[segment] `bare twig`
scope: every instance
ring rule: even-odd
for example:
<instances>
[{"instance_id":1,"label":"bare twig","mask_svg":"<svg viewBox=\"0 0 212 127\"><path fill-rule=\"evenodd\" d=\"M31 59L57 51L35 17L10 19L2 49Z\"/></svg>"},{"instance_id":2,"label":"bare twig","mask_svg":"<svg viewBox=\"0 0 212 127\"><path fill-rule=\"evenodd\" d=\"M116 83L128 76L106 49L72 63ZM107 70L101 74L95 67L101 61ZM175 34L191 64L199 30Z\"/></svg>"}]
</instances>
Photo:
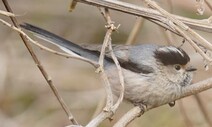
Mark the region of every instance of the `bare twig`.
<instances>
[{"instance_id":1,"label":"bare twig","mask_svg":"<svg viewBox=\"0 0 212 127\"><path fill-rule=\"evenodd\" d=\"M194 84L187 86L186 86L182 89L182 93L181 96L174 98L169 102L172 102L182 98L196 94L209 89L212 88L212 78L211 78L204 80ZM135 107L132 109L120 119L122 121L118 122L120 121L116 122L120 124L117 125L123 125L122 124L124 120L128 120L130 121L126 121L125 125L129 124L132 120L138 117L139 116L135 114L139 114L138 107ZM140 113L142 110L141 116L143 112L143 111L147 111L152 109L169 103L168 101L167 103L166 103L152 107L148 107L147 109L143 110L140 109ZM127 115L130 114L132 115ZM118 127L120 126L116 126Z\"/></svg>"},{"instance_id":2,"label":"bare twig","mask_svg":"<svg viewBox=\"0 0 212 127\"><path fill-rule=\"evenodd\" d=\"M101 98L95 109L95 110L91 118L93 119L94 118L100 113L105 105L105 96L102 98Z\"/></svg>"},{"instance_id":3,"label":"bare twig","mask_svg":"<svg viewBox=\"0 0 212 127\"><path fill-rule=\"evenodd\" d=\"M111 85L108 79L107 75L104 70L103 68L100 73L100 75L103 81L103 84L105 84L106 96L106 105L104 109L105 112L111 112L113 104L113 96L111 88Z\"/></svg>"},{"instance_id":4,"label":"bare twig","mask_svg":"<svg viewBox=\"0 0 212 127\"><path fill-rule=\"evenodd\" d=\"M72 12L75 8L77 4L77 1L75 0L71 0L70 7L69 6L69 11Z\"/></svg>"},{"instance_id":5,"label":"bare twig","mask_svg":"<svg viewBox=\"0 0 212 127\"><path fill-rule=\"evenodd\" d=\"M131 31L126 43L126 44L130 45L128 44L132 44L136 42L135 41L138 35L141 30L142 25L143 26L145 19L144 19L140 17L139 16L136 20L136 21L132 29L132 31Z\"/></svg>"},{"instance_id":6,"label":"bare twig","mask_svg":"<svg viewBox=\"0 0 212 127\"><path fill-rule=\"evenodd\" d=\"M125 127L126 126L135 119L140 116L144 113L139 106L135 106L137 107L134 107L129 111L125 114L124 115L120 120L119 118L119 121L112 127Z\"/></svg>"},{"instance_id":7,"label":"bare twig","mask_svg":"<svg viewBox=\"0 0 212 127\"><path fill-rule=\"evenodd\" d=\"M106 105L103 111L96 117L88 123L86 127L90 127L97 126L104 120L111 117L114 113L112 109L113 105L113 96L111 88L111 85L106 74L104 70L104 63L105 51L111 40L111 35L112 33L116 28L113 23L110 17L109 10L107 9L106 8L104 12L100 10L107 22L106 29L107 27L107 30L103 43L101 50L100 56L99 59L99 67L96 71L100 73L102 79L103 79L105 86L105 88L107 96L106 101Z\"/></svg>"},{"instance_id":8,"label":"bare twig","mask_svg":"<svg viewBox=\"0 0 212 127\"><path fill-rule=\"evenodd\" d=\"M111 35L113 31L117 30L118 27L116 27L115 28L114 23L111 19L109 12L109 11L106 7L103 12L102 8L99 8L101 13L105 19L107 23L106 27L107 29L107 30L102 47L100 56L99 61L100 69L99 67L100 74L101 74L104 81L105 84L106 82L106 87L107 97L106 106L102 112L90 122L88 124L86 127L91 127L99 125L101 122L107 118L110 118L115 112L119 106L123 99L124 95L124 79L121 68L117 59L114 53L113 52L111 40ZM104 71L104 58L106 47L108 47L111 53L111 56L113 60L116 65L118 72L121 86L120 91L120 95L116 103L113 106L113 100L112 91L110 87L110 83Z\"/></svg>"},{"instance_id":9,"label":"bare twig","mask_svg":"<svg viewBox=\"0 0 212 127\"><path fill-rule=\"evenodd\" d=\"M23 34L19 33L20 36L29 52L37 66L42 74L49 85L51 89L56 97L61 106L67 115L70 121L74 124L78 124L77 122L70 111L68 107L63 100L59 94L58 91L54 85L50 77L44 68L41 63L38 59L33 50L31 46L27 41L26 37ZM6 9L8 10L6 11L13 13L12 10L9 5L7 1L8 0L2 0ZM10 17L15 27L19 28L19 25L17 19L14 17Z\"/></svg>"},{"instance_id":10,"label":"bare twig","mask_svg":"<svg viewBox=\"0 0 212 127\"><path fill-rule=\"evenodd\" d=\"M120 93L119 97L117 101L114 105L112 109L113 113L114 112L116 111L123 100L124 96L124 88L125 90L124 85L124 79L122 70L120 65L114 53L112 48L112 44L110 40L109 47L109 49L111 53L111 56L116 65L118 72L120 83L121 87L120 85Z\"/></svg>"},{"instance_id":11,"label":"bare twig","mask_svg":"<svg viewBox=\"0 0 212 127\"><path fill-rule=\"evenodd\" d=\"M199 52L200 55L210 63L212 62L212 59L205 54L204 51L202 51L200 47L188 36L187 33L192 35L192 36L200 41L199 43L200 43L204 46L211 50L212 50L212 44L206 40L194 31L191 29L186 25L179 20L175 18L170 14L155 3L154 1L150 0L144 0L149 6L155 9L156 9L168 19L172 22L170 22L170 26L171 26L185 38L195 50Z\"/></svg>"},{"instance_id":12,"label":"bare twig","mask_svg":"<svg viewBox=\"0 0 212 127\"><path fill-rule=\"evenodd\" d=\"M184 109L183 100L179 100L178 102L179 106L179 108L184 119L184 121L187 126L188 127L192 127L192 123L187 115L186 109L185 111ZM170 34L168 32L161 29L161 28L160 26L160 30L163 31L167 44L170 45L172 41L171 37L172 38L173 38L173 34L168 35ZM173 9L172 2L171 0L167 0L169 7L169 12L172 13L173 13Z\"/></svg>"},{"instance_id":13,"label":"bare twig","mask_svg":"<svg viewBox=\"0 0 212 127\"><path fill-rule=\"evenodd\" d=\"M108 46L111 53L111 56L117 68L119 76L120 84L121 84L120 93L119 97L117 101L113 106L112 111L115 112L119 106L123 99L124 93L124 79L120 64L119 63L114 53L112 48L111 35L110 36L108 39L105 40L108 40L107 46ZM105 18L108 25L105 27L112 30L108 31L110 30L107 31L111 33L116 30L117 30L119 26L117 27L114 26L114 22L112 21L110 16L109 11L106 7L104 12L103 12L100 10L104 17Z\"/></svg>"},{"instance_id":14,"label":"bare twig","mask_svg":"<svg viewBox=\"0 0 212 127\"><path fill-rule=\"evenodd\" d=\"M204 117L206 120L208 124L208 125L212 126L212 122L209 116L208 115L208 114L203 104L202 105L201 97L200 99L199 95L195 95L195 98L198 103L199 106L204 116ZM211 11L212 11L212 5L208 0L204 0L204 1Z\"/></svg>"},{"instance_id":15,"label":"bare twig","mask_svg":"<svg viewBox=\"0 0 212 127\"><path fill-rule=\"evenodd\" d=\"M100 7L104 7L115 10L130 14L143 17L147 19L148 20L153 21L151 20L158 21L166 21L166 17L165 17L157 11L155 10L142 7L128 3L120 1L112 0L76 0L79 2L85 3L91 5L92 5ZM212 25L207 19L205 20L197 20L188 18L175 15L171 15L181 21L190 27L194 29L195 29L207 32L212 32ZM168 26L164 26L162 26L167 28L165 29L172 29ZM161 22L165 24L168 22Z\"/></svg>"},{"instance_id":16,"label":"bare twig","mask_svg":"<svg viewBox=\"0 0 212 127\"><path fill-rule=\"evenodd\" d=\"M11 17L15 17L15 14L8 12L0 10L0 14L6 16Z\"/></svg>"},{"instance_id":17,"label":"bare twig","mask_svg":"<svg viewBox=\"0 0 212 127\"><path fill-rule=\"evenodd\" d=\"M35 41L31 38L25 33L20 29L16 27L15 27L7 22L1 19L0 18L0 22L1 22L5 25L9 27L19 33L23 35L24 35L24 36L27 40L31 42L40 48L51 53L61 56L68 58L71 58L81 60L90 64L97 68L98 67L99 67L98 63L96 63L93 61L77 55L72 55L64 53L58 52L47 47L42 45L39 43Z\"/></svg>"},{"instance_id":18,"label":"bare twig","mask_svg":"<svg viewBox=\"0 0 212 127\"><path fill-rule=\"evenodd\" d=\"M212 4L209 0L205 0L206 5L210 8L211 12L212 10Z\"/></svg>"},{"instance_id":19,"label":"bare twig","mask_svg":"<svg viewBox=\"0 0 212 127\"><path fill-rule=\"evenodd\" d=\"M195 98L202 113L206 121L210 127L212 127L212 120L211 120L207 110L201 99L200 95L196 94L198 95L194 95Z\"/></svg>"},{"instance_id":20,"label":"bare twig","mask_svg":"<svg viewBox=\"0 0 212 127\"><path fill-rule=\"evenodd\" d=\"M76 1L90 2L89 4L99 5L105 7L108 6L113 9L132 14L142 16L150 20L159 21L157 22L164 21L172 21L170 22L166 22L167 26L171 27L170 29L174 30L179 33L188 40L193 47L206 59L211 62L211 59L205 55L199 47L192 41L190 37L186 32L188 31L192 36L196 38L207 47L211 47L210 43L194 33L186 26L177 20L181 18L170 14L163 10L159 6L159 8L153 4L152 4L150 0L145 0L150 2L152 7L159 10L159 12L151 9L146 9L151 12L148 12L143 8L118 1L106 0L97 1L93 0L78 0ZM118 106L121 102L123 98L123 93L120 93L119 102L118 100L114 106L113 101L112 94L109 81L108 81L106 73L104 71L104 62L105 48L109 46L109 48L111 51L112 57L119 71L119 76L121 85L124 86L123 83L123 77L120 66L116 58L113 53L111 43L111 34L116 28L111 20L109 14L108 9L106 9L104 14L107 22L107 31L102 48L100 57L99 62L100 65L99 70L101 74L106 85L107 92L108 98L105 110L104 110L86 126L89 127L98 126L101 122L107 118L109 118L113 115L114 111L113 109L117 109ZM24 43L29 51L34 61L37 65L46 80L57 98L66 113L69 117L73 124L77 124L77 121L75 120L65 104L62 99L59 95L51 80L35 54L34 53L31 46L27 42L28 37L22 33L20 29L16 28L18 24L15 18L11 18L15 26L16 27L9 25L9 26L20 33L21 38L22 38ZM173 99L172 101L201 92L202 91L212 88L212 78L208 79L192 85L186 86L182 88L182 95ZM139 107L135 107L121 118L120 121L115 124L115 127L125 126L130 123L134 119L143 114L145 110ZM212 30L212 24L204 21L182 18L187 21L180 20L194 28L199 29L208 30ZM166 104L164 101L164 104L158 105L154 107L148 107L147 111L148 110ZM116 2L114 5L110 4L106 4L100 5L105 2ZM195 23L191 21L198 21L201 23ZM78 59L83 60L82 57ZM5 22L2 19L1 22ZM56 52L55 54L61 54ZM118 2L120 5L116 4ZM140 11L143 9L144 11ZM122 90L124 90L123 86ZM9 7L8 5L5 6ZM84 60L87 62L89 61ZM5 0L4 1L8 2ZM99 64L94 64L97 65Z\"/></svg>"},{"instance_id":21,"label":"bare twig","mask_svg":"<svg viewBox=\"0 0 212 127\"><path fill-rule=\"evenodd\" d=\"M165 38L166 42L167 45L171 45L171 44L173 40L173 35L168 32L170 31L166 31L161 27L159 27L160 31L162 31L163 34ZM166 0L167 6L168 4L168 9L170 13L173 13L173 7L172 0Z\"/></svg>"},{"instance_id":22,"label":"bare twig","mask_svg":"<svg viewBox=\"0 0 212 127\"><path fill-rule=\"evenodd\" d=\"M111 112L105 112L104 110L99 114L86 125L86 127L97 127L101 122L107 118L109 118L114 114Z\"/></svg>"},{"instance_id":23,"label":"bare twig","mask_svg":"<svg viewBox=\"0 0 212 127\"><path fill-rule=\"evenodd\" d=\"M105 50L108 44L109 40L111 36L112 31L113 31L112 29L108 29L106 33L102 47L101 52L99 59L99 63L100 67L98 68L99 70L97 71L100 71L100 74L103 79L104 83L106 84L107 100L105 110L110 111L112 107L113 103L113 97L112 92L109 81L108 80L107 76L104 71L104 60Z\"/></svg>"},{"instance_id":24,"label":"bare twig","mask_svg":"<svg viewBox=\"0 0 212 127\"><path fill-rule=\"evenodd\" d=\"M182 100L179 100L178 103L180 111L183 117L183 119L187 127L193 127L193 125L188 116L184 107L183 102Z\"/></svg>"}]
</instances>

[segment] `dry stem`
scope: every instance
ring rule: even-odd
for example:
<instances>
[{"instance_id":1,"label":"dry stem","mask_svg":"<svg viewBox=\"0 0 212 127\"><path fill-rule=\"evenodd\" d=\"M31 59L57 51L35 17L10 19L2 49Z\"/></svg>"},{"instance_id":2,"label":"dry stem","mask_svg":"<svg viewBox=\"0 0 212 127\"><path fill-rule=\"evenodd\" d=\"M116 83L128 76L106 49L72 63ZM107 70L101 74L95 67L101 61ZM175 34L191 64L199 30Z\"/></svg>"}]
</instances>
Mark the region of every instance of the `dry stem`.
<instances>
[{"instance_id":1,"label":"dry stem","mask_svg":"<svg viewBox=\"0 0 212 127\"><path fill-rule=\"evenodd\" d=\"M99 65L93 61L77 55L72 55L64 53L58 52L47 47L42 45L36 41L35 41L31 38L19 28L15 27L7 22L1 19L0 18L0 22L1 22L5 25L9 27L19 33L23 35L26 39L34 44L43 50L47 51L56 55L62 56L66 58L71 58L81 60L90 64L97 68Z\"/></svg>"},{"instance_id":2,"label":"dry stem","mask_svg":"<svg viewBox=\"0 0 212 127\"><path fill-rule=\"evenodd\" d=\"M212 127L212 121L206 108L201 99L200 95L194 95L195 98L202 113L206 121L210 127Z\"/></svg>"},{"instance_id":3,"label":"dry stem","mask_svg":"<svg viewBox=\"0 0 212 127\"><path fill-rule=\"evenodd\" d=\"M212 59L205 54L201 49L187 34L189 34L193 36L194 38L198 39L199 43L211 50L212 50L212 44L198 34L193 30L189 28L189 27L179 20L177 19L166 11L156 4L154 1L150 0L144 0L149 6L155 9L156 9L168 19L170 20L170 26L171 26L185 38L196 51L198 51L199 54L210 63L212 62Z\"/></svg>"},{"instance_id":4,"label":"dry stem","mask_svg":"<svg viewBox=\"0 0 212 127\"><path fill-rule=\"evenodd\" d=\"M136 43L135 42L138 35L141 30L142 25L143 26L145 19L141 18L143 17L138 17L136 20L136 21L132 29L132 31L131 31L126 43L127 44L129 45L130 44Z\"/></svg>"},{"instance_id":5,"label":"dry stem","mask_svg":"<svg viewBox=\"0 0 212 127\"><path fill-rule=\"evenodd\" d=\"M186 86L182 89L182 93L181 96L170 101L171 102L175 101L182 98L196 94L200 93L201 92L209 89L212 88L212 78L211 78L204 80L194 84L187 86ZM139 107L135 107L132 109L121 118L116 124L121 125L125 126L129 124L133 119L137 118L139 113L140 112L144 110L139 109L141 110L139 111L138 108ZM156 108L160 106L165 105L165 104L160 104L162 105L158 105L154 107L149 107L145 110L150 110L154 108ZM124 124L124 125L123 124L124 121L126 122ZM125 121L128 119L129 121ZM119 127L121 126L117 126L115 127ZM167 104L169 103L165 103ZM140 114L142 114L141 112Z\"/></svg>"},{"instance_id":6,"label":"dry stem","mask_svg":"<svg viewBox=\"0 0 212 127\"><path fill-rule=\"evenodd\" d=\"M114 53L112 48L112 44L110 40L109 47L110 52L111 50L111 54L112 58L116 65L118 72L120 83L121 87L120 85L121 89L120 87L120 93L119 97L117 101L114 105L112 109L113 113L114 112L116 111L123 100L124 96L124 88L125 90L124 85L124 79L122 70L120 65Z\"/></svg>"},{"instance_id":7,"label":"dry stem","mask_svg":"<svg viewBox=\"0 0 212 127\"><path fill-rule=\"evenodd\" d=\"M208 31L212 30L211 24L204 21L196 20L189 19L176 16L170 14L158 6L150 0L145 0L154 8L158 9L159 13L151 9L146 9L142 8L122 2L118 1L106 0L97 1L91 0L79 0L77 1L90 2L89 4L93 4L111 8L117 10L128 13L145 17L149 20L162 21L168 21L163 19L169 18L168 19L173 22L168 23L169 27L179 33L188 40L193 47L206 59L209 61L211 61L210 57L205 56L204 52L200 52L202 51L191 39L187 34L187 32L194 37L200 41L203 45L212 49L210 43L203 38L197 34L184 24L176 19L182 18L182 21L193 28L200 29L204 31L206 30ZM38 59L34 53L31 46L27 43L28 36L24 35L20 29L16 28L18 24L15 18L11 18L15 26L7 25L19 32L22 39L33 58L38 67L51 88L64 110L70 118L73 123L77 124L76 120L73 117L65 104L60 96L59 96L57 91L48 75ZM107 20L108 26L108 30L105 37L99 61L100 67L100 71L105 79L104 81L108 82L107 85L109 82L103 68L104 66L104 59L105 49L108 45L111 51L112 57L114 57L113 55L111 44L111 34L114 29L114 26L110 18L109 13L105 13L105 16ZM184 87L182 93L181 97L173 99L172 101L201 92L208 89L212 88L212 78L208 79L192 85ZM142 114L140 107L135 107L121 118L120 121L115 124L116 127L125 126L131 122L135 118ZM87 125L89 127L98 126L104 119L109 118L114 112L108 112L104 110L94 119ZM113 105L113 100L109 99L108 102L109 111L111 111L112 103ZM119 76L121 84L124 81L120 70ZM113 59L116 64L118 69L121 70L116 58ZM105 2L115 2L115 5L109 4L100 5ZM162 105L159 105L155 107L150 107L148 110L155 108ZM123 96L124 95L120 95L120 100L122 100ZM116 105L119 105L121 101L118 101ZM108 88L108 91L111 92L111 88ZM0 20L2 23L6 21ZM55 53L55 54L63 55L59 53ZM105 9L105 12L109 10ZM196 23L198 21L201 23ZM4 2L7 1L3 0ZM81 58L78 59L82 60ZM84 60L87 62L89 61ZM11 9L8 10L11 11ZM119 107L115 106L113 107Z\"/></svg>"},{"instance_id":8,"label":"dry stem","mask_svg":"<svg viewBox=\"0 0 212 127\"><path fill-rule=\"evenodd\" d=\"M135 119L140 116L144 113L139 106L135 106L137 107L134 107L129 111L125 114L124 115L124 116L120 118L122 119L118 119L120 120L112 127L125 127L126 126Z\"/></svg>"},{"instance_id":9,"label":"dry stem","mask_svg":"<svg viewBox=\"0 0 212 127\"><path fill-rule=\"evenodd\" d=\"M75 8L77 4L78 3L74 0L72 0L70 4L69 11L72 12Z\"/></svg>"},{"instance_id":10,"label":"dry stem","mask_svg":"<svg viewBox=\"0 0 212 127\"><path fill-rule=\"evenodd\" d=\"M108 40L107 46L108 46L111 53L111 56L117 68L119 76L120 84L121 85L119 98L118 98L117 102L113 105L112 110L113 114L116 111L123 99L124 95L124 79L120 64L119 63L114 53L112 48L111 35L110 33L110 37L106 38L107 42ZM117 30L119 26L117 27L114 26L114 22L111 19L109 11L106 7L104 13L100 8L101 13L105 19L108 25L105 27L108 28L108 32L112 33L113 31Z\"/></svg>"},{"instance_id":11,"label":"dry stem","mask_svg":"<svg viewBox=\"0 0 212 127\"><path fill-rule=\"evenodd\" d=\"M76 1L100 7L104 7L115 10L130 14L132 15L139 16L146 18L146 19L151 21L153 20L154 22L159 21L162 23L166 25L162 26L166 28L164 29L168 29L171 30L172 28L165 24L168 22L161 22L162 21L166 21L166 17L162 14L155 10L142 7L128 3L120 1L112 0L76 0ZM212 25L207 19L199 20L192 19L175 15L172 14L173 17L181 21L190 27L194 29L195 29L207 32L212 32Z\"/></svg>"},{"instance_id":12,"label":"dry stem","mask_svg":"<svg viewBox=\"0 0 212 127\"><path fill-rule=\"evenodd\" d=\"M78 124L77 122L70 111L68 107L63 100L59 94L57 89L54 85L50 77L43 66L42 65L40 61L38 59L31 46L27 41L27 39L23 34L19 33L20 36L23 41L23 42L31 55L35 63L44 77L50 87L57 99L63 109L67 115L70 121L74 124ZM2 0L6 9L8 10L6 11L13 13L12 10L9 5L7 1L8 0ZM10 17L11 21L13 22L14 26L20 29L19 26L17 19L14 17Z\"/></svg>"},{"instance_id":13,"label":"dry stem","mask_svg":"<svg viewBox=\"0 0 212 127\"><path fill-rule=\"evenodd\" d=\"M0 10L0 14L4 15L5 16L11 17L15 17L15 14L8 12Z\"/></svg>"},{"instance_id":14,"label":"dry stem","mask_svg":"<svg viewBox=\"0 0 212 127\"><path fill-rule=\"evenodd\" d=\"M183 119L184 121L187 126L188 127L193 127L193 125L189 118L189 117L185 109L183 104L183 100L179 100L178 103L180 109L181 115L182 113Z\"/></svg>"},{"instance_id":15,"label":"dry stem","mask_svg":"<svg viewBox=\"0 0 212 127\"><path fill-rule=\"evenodd\" d=\"M104 120L111 117L113 114L112 110L113 102L113 96L111 88L111 85L106 74L104 70L104 60L106 47L107 47L109 42L111 38L111 35L113 31L112 27L109 26L112 24L107 24L109 25L105 27L108 28L103 42L99 59L99 67L97 71L100 72L101 78L102 78L104 82L103 83L105 84L106 96L107 96L106 101L106 105L103 111L96 117L89 122L86 126L87 127L93 127L97 126ZM107 19L109 19L111 18L107 18L105 13L110 13L107 11L108 12L104 11L106 12L104 13L100 12L105 15L103 16ZM109 17L109 14L108 15Z\"/></svg>"},{"instance_id":16,"label":"dry stem","mask_svg":"<svg viewBox=\"0 0 212 127\"><path fill-rule=\"evenodd\" d=\"M100 66L98 71L100 71L100 74L106 86L105 86L107 94L107 97L106 106L102 112L90 122L88 124L86 127L90 127L97 126L104 120L107 118L110 118L115 112L119 106L123 99L124 93L124 79L121 68L117 59L112 49L111 36L112 32L119 28L114 26L114 22L111 19L109 11L106 7L103 12L102 8L99 8L101 13L105 19L107 23L106 27L107 29L107 30L102 47L100 56L99 60L99 64ZM111 52L111 55L113 60L116 65L118 71L121 87L120 95L119 98L115 104L113 106L113 96L109 81L104 71L104 61L105 51L107 47L108 47Z\"/></svg>"},{"instance_id":17,"label":"dry stem","mask_svg":"<svg viewBox=\"0 0 212 127\"><path fill-rule=\"evenodd\" d=\"M100 67L98 69L103 80L105 85L107 96L106 105L105 109L106 111L110 111L112 107L113 103L113 96L111 88L111 85L109 81L108 82L108 78L104 70L104 62L105 50L108 44L110 37L111 37L112 29L108 29L108 31L106 33L102 47L101 52L99 59L99 63Z\"/></svg>"},{"instance_id":18,"label":"dry stem","mask_svg":"<svg viewBox=\"0 0 212 127\"><path fill-rule=\"evenodd\" d=\"M211 12L212 10L212 4L209 0L205 0L206 5L210 8Z\"/></svg>"}]
</instances>

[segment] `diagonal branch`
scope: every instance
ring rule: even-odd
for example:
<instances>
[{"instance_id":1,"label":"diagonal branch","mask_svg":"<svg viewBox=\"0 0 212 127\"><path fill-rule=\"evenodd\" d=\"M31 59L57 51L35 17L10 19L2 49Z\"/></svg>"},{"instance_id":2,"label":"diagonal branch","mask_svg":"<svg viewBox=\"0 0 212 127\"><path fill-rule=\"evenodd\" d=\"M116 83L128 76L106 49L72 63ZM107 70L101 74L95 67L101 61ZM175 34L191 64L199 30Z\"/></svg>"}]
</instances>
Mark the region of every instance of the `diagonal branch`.
<instances>
[{"instance_id":1,"label":"diagonal branch","mask_svg":"<svg viewBox=\"0 0 212 127\"><path fill-rule=\"evenodd\" d=\"M81 60L88 63L92 65L96 68L99 67L98 63L97 63L93 61L77 55L72 55L60 52L58 52L47 47L35 41L31 38L25 33L20 29L16 27L1 19L0 18L0 22L1 22L5 25L9 27L19 33L23 35L27 40L31 42L35 45L39 47L41 49L47 51L56 55L62 56L66 58L71 58Z\"/></svg>"},{"instance_id":2,"label":"diagonal branch","mask_svg":"<svg viewBox=\"0 0 212 127\"><path fill-rule=\"evenodd\" d=\"M141 30L141 27L144 25L145 19L141 18L143 17L138 17L136 20L136 21L130 33L130 35L129 35L127 40L126 43L128 45L135 43L136 39L138 35Z\"/></svg>"},{"instance_id":3,"label":"diagonal branch","mask_svg":"<svg viewBox=\"0 0 212 127\"><path fill-rule=\"evenodd\" d=\"M194 84L187 86L186 86L182 89L182 93L180 97L176 98L172 98L174 99L169 102L172 102L179 99L189 96L200 93L201 92L212 88L212 78L211 78L204 80ZM140 110L138 106L135 107L125 114L115 125L117 125L114 127L122 127L127 125L133 120L143 114L143 112L141 112L141 108ZM152 110L150 109L156 108L163 105L167 104L169 103L163 103L165 104L158 105L154 107L148 107L147 110Z\"/></svg>"},{"instance_id":4,"label":"diagonal branch","mask_svg":"<svg viewBox=\"0 0 212 127\"><path fill-rule=\"evenodd\" d=\"M103 12L102 8L99 8L101 13L105 19L107 23L106 27L107 29L107 30L102 47L100 56L99 61L100 68L99 66L100 75L102 76L102 77L106 86L105 86L107 94L107 97L106 106L103 111L87 124L86 127L93 127L97 126L104 120L111 117L115 112L118 108L123 99L124 95L124 79L120 65L114 53L112 48L111 37L112 32L118 29L118 27L115 27L114 23L111 19L109 11L106 7ZM118 71L121 88L120 95L116 103L114 105L113 102L113 98L112 91L110 85L110 83L105 72L104 71L104 59L105 51L107 47L108 47L111 53L111 56L116 66Z\"/></svg>"},{"instance_id":5,"label":"diagonal branch","mask_svg":"<svg viewBox=\"0 0 212 127\"><path fill-rule=\"evenodd\" d=\"M61 96L60 96L58 91L56 87L54 85L51 78L48 74L43 66L37 57L33 50L31 46L27 41L26 37L23 34L19 33L20 36L23 41L23 42L28 50L34 61L37 66L47 82L57 99L63 109L67 115L70 121L74 124L78 124L77 122L70 111L68 107L65 103ZM7 1L8 0L2 0L6 9L8 10L6 11L13 13L12 10L9 5ZM11 21L13 22L14 26L20 29L19 26L17 19L14 17L10 17Z\"/></svg>"},{"instance_id":6,"label":"diagonal branch","mask_svg":"<svg viewBox=\"0 0 212 127\"><path fill-rule=\"evenodd\" d=\"M155 10L142 7L128 3L120 1L112 0L76 0L74 1L81 2L87 4L96 6L100 7L104 7L122 12L137 16L140 16L145 18L151 21L153 20L154 22L157 21L166 21L166 17L165 17L157 11ZM188 18L175 15L171 15L184 23L190 27L194 29L195 29L207 32L212 32L212 25L208 20L208 19L199 20L193 19ZM167 28L165 29L172 29L168 26L164 26L162 26ZM164 23L165 25L165 22Z\"/></svg>"},{"instance_id":7,"label":"diagonal branch","mask_svg":"<svg viewBox=\"0 0 212 127\"><path fill-rule=\"evenodd\" d=\"M15 14L8 12L0 10L0 14L4 15L5 16L11 17L15 17Z\"/></svg>"},{"instance_id":8,"label":"diagonal branch","mask_svg":"<svg viewBox=\"0 0 212 127\"><path fill-rule=\"evenodd\" d=\"M212 5L211 1L207 0L205 0L206 5L210 8L211 11L212 9Z\"/></svg>"},{"instance_id":9,"label":"diagonal branch","mask_svg":"<svg viewBox=\"0 0 212 127\"><path fill-rule=\"evenodd\" d=\"M204 117L204 118L209 126L212 127L212 121L209 115L209 113L206 108L206 107L203 103L202 99L201 99L200 95L196 94L198 95L194 95L195 99L196 100L201 111Z\"/></svg>"},{"instance_id":10,"label":"diagonal branch","mask_svg":"<svg viewBox=\"0 0 212 127\"><path fill-rule=\"evenodd\" d=\"M211 63L212 61L212 60L209 56L208 57L205 53L189 36L188 34L189 34L193 37L197 39L199 41L198 44L200 44L206 47L210 50L212 50L212 44L202 37L197 33L193 30L189 28L189 27L179 20L177 19L169 13L156 4L157 3L151 0L144 0L149 6L157 10L162 14L168 19L170 23L169 23L171 27L172 27L185 38L196 51L206 60L207 60L208 63Z\"/></svg>"},{"instance_id":11,"label":"diagonal branch","mask_svg":"<svg viewBox=\"0 0 212 127\"><path fill-rule=\"evenodd\" d=\"M178 105L183 118L183 120L187 127L193 127L192 120L191 122L189 115L188 117L188 113L187 113L183 104L183 100L179 100L181 101L178 101Z\"/></svg>"}]
</instances>

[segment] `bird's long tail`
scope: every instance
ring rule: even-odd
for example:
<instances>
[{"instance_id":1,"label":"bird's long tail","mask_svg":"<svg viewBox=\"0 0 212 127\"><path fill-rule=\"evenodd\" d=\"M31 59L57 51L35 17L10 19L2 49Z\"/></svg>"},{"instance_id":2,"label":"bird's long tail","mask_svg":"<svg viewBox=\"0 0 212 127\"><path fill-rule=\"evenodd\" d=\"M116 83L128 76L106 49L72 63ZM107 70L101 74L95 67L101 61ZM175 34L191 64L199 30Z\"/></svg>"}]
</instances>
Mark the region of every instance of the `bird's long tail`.
<instances>
[{"instance_id":1,"label":"bird's long tail","mask_svg":"<svg viewBox=\"0 0 212 127\"><path fill-rule=\"evenodd\" d=\"M78 45L63 38L57 35L43 29L33 25L26 23L20 25L21 27L35 34L35 36L53 44L57 46L66 52L72 54L74 52L76 54L91 60L98 61L100 52L96 51L92 51L84 48Z\"/></svg>"}]
</instances>

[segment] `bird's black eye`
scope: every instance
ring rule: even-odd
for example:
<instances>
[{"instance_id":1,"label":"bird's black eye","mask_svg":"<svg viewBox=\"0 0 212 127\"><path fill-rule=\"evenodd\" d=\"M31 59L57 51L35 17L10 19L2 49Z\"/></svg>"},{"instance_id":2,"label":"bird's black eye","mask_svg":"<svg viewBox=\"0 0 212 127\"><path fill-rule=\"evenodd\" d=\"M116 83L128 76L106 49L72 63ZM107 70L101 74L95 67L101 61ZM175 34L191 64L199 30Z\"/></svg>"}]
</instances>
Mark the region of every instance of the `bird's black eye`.
<instances>
[{"instance_id":1,"label":"bird's black eye","mask_svg":"<svg viewBox=\"0 0 212 127\"><path fill-rule=\"evenodd\" d=\"M181 68L181 66L179 65L175 65L175 69L178 70L182 69Z\"/></svg>"}]
</instances>

